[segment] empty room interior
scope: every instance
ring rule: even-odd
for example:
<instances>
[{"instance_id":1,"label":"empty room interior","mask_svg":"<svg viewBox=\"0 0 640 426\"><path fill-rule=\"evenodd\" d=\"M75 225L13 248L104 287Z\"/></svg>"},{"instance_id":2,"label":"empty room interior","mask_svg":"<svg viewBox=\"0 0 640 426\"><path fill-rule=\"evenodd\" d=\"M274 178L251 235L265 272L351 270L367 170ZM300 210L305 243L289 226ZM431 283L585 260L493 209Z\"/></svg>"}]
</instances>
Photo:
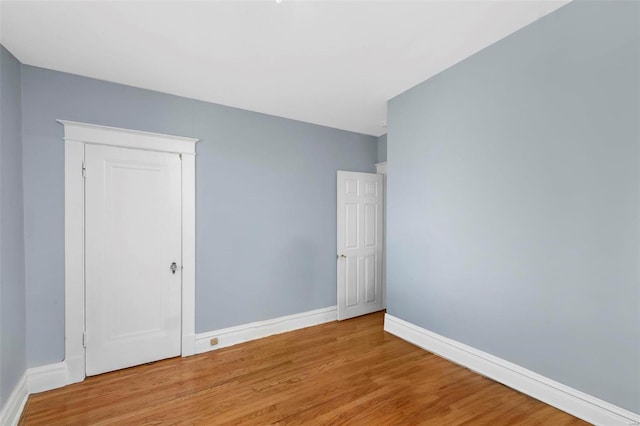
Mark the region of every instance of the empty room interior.
<instances>
[{"instance_id":1,"label":"empty room interior","mask_svg":"<svg viewBox=\"0 0 640 426\"><path fill-rule=\"evenodd\" d=\"M455 425L460 424L640 425L640 0L428 1L0 1L0 17L0 425L271 424Z\"/></svg>"}]
</instances>

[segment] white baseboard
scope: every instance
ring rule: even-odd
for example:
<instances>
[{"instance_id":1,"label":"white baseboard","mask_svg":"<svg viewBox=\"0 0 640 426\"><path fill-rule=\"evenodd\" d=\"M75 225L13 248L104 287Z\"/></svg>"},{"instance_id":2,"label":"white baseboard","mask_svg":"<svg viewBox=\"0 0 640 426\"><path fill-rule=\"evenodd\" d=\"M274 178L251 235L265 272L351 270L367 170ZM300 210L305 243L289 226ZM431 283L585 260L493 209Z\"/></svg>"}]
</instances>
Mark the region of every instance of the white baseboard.
<instances>
[{"instance_id":1,"label":"white baseboard","mask_svg":"<svg viewBox=\"0 0 640 426\"><path fill-rule=\"evenodd\" d=\"M14 389L6 403L0 412L0 425L5 426L12 426L17 425L29 395L35 393L41 392L62 387L68 384L67 375L67 366L64 361L57 363L49 364L42 366L27 369Z\"/></svg>"},{"instance_id":2,"label":"white baseboard","mask_svg":"<svg viewBox=\"0 0 640 426\"><path fill-rule=\"evenodd\" d=\"M13 426L17 425L25 405L28 397L27 378L25 372L22 376L14 388L8 399L0 411L0 425L7 426Z\"/></svg>"},{"instance_id":3,"label":"white baseboard","mask_svg":"<svg viewBox=\"0 0 640 426\"><path fill-rule=\"evenodd\" d=\"M614 405L545 377L515 364L464 344L437 334L386 313L384 330L426 350L479 373L501 383L593 424L610 426L621 425L640 425L640 415Z\"/></svg>"},{"instance_id":4,"label":"white baseboard","mask_svg":"<svg viewBox=\"0 0 640 426\"><path fill-rule=\"evenodd\" d=\"M62 387L68 384L67 371L67 367L66 362L62 362L54 363L28 369L26 373L27 381L27 386L29 394L41 392Z\"/></svg>"},{"instance_id":5,"label":"white baseboard","mask_svg":"<svg viewBox=\"0 0 640 426\"><path fill-rule=\"evenodd\" d=\"M196 353L202 353L269 336L337 320L337 310L336 306L324 308L315 310L268 320L255 322L233 327L202 333L196 334ZM210 346L210 339L215 337L218 338L218 344L214 346Z\"/></svg>"}]
</instances>

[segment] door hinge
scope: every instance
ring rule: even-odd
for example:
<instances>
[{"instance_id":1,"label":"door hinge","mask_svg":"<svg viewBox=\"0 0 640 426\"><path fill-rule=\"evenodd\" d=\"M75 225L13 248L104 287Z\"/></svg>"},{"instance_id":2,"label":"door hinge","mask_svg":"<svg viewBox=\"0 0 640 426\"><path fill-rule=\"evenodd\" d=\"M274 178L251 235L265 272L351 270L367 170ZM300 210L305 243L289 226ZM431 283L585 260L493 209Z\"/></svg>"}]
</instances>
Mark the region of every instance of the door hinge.
<instances>
[{"instance_id":1,"label":"door hinge","mask_svg":"<svg viewBox=\"0 0 640 426\"><path fill-rule=\"evenodd\" d=\"M82 339L83 347L86 348L87 346L87 337L86 332L83 332Z\"/></svg>"},{"instance_id":2,"label":"door hinge","mask_svg":"<svg viewBox=\"0 0 640 426\"><path fill-rule=\"evenodd\" d=\"M84 160L82 163L82 177L85 178L86 178L86 166Z\"/></svg>"}]
</instances>

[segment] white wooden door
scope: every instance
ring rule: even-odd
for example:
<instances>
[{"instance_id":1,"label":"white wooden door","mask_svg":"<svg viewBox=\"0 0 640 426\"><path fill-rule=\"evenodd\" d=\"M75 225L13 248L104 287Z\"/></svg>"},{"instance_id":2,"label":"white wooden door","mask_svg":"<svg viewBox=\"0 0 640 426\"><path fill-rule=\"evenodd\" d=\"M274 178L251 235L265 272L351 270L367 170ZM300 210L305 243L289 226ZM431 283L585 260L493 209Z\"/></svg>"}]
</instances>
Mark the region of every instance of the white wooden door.
<instances>
[{"instance_id":1,"label":"white wooden door","mask_svg":"<svg viewBox=\"0 0 640 426\"><path fill-rule=\"evenodd\" d=\"M378 311L383 309L382 284L382 266L383 186L382 175L375 174L337 171L337 178L337 275L338 291L337 295L338 319L341 320Z\"/></svg>"},{"instance_id":2,"label":"white wooden door","mask_svg":"<svg viewBox=\"0 0 640 426\"><path fill-rule=\"evenodd\" d=\"M85 250L86 276L85 281L86 375L94 375L179 355L181 342L181 161L178 154L155 152L87 144L85 152Z\"/></svg>"}]
</instances>

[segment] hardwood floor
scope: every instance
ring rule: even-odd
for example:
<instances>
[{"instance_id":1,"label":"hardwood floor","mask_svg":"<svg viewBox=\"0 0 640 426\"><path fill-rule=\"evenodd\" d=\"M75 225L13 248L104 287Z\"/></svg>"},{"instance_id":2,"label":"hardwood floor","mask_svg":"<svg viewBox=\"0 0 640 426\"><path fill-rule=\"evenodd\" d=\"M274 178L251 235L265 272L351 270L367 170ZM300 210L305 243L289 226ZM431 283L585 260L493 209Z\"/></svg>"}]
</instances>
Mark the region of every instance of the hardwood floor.
<instances>
[{"instance_id":1,"label":"hardwood floor","mask_svg":"<svg viewBox=\"0 0 640 426\"><path fill-rule=\"evenodd\" d=\"M180 424L306 424L393 425L416 424L439 425L478 424L505 425L569 425L586 423L558 410L416 347L383 331L383 312L345 321L331 323L283 334L187 358L175 358L89 378L82 383L30 396L21 419L23 425L97 425Z\"/></svg>"}]
</instances>

